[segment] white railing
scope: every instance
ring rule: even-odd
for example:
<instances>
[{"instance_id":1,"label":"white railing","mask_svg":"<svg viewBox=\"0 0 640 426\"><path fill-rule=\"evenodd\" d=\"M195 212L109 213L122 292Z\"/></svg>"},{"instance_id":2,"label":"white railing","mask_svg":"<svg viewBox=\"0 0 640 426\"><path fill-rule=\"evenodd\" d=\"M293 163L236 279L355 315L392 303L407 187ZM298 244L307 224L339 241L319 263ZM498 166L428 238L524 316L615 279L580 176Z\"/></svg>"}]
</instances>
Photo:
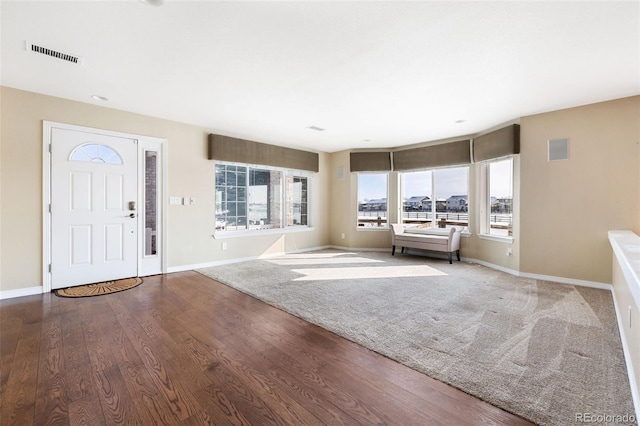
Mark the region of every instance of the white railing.
<instances>
[{"instance_id":1,"label":"white railing","mask_svg":"<svg viewBox=\"0 0 640 426\"><path fill-rule=\"evenodd\" d=\"M448 222L463 223L469 223L469 214L465 212L436 212L436 221L443 219ZM431 212L415 211L404 211L402 214L402 222L429 222L433 220ZM512 214L506 214L494 213L490 215L489 219L492 226L501 227L499 226L507 227L512 225ZM358 219L362 218L365 221L370 221L371 218L378 218L376 217L386 218L387 212L371 210L372 211L358 211Z\"/></svg>"}]
</instances>

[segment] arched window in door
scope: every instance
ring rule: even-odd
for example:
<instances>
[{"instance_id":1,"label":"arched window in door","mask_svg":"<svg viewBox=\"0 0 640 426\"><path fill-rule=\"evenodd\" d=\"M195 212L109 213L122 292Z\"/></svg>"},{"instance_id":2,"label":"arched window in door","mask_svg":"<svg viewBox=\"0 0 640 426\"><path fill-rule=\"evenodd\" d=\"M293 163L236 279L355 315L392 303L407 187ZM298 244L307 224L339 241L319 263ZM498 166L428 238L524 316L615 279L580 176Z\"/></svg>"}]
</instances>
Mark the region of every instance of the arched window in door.
<instances>
[{"instance_id":1,"label":"arched window in door","mask_svg":"<svg viewBox=\"0 0 640 426\"><path fill-rule=\"evenodd\" d=\"M79 161L103 163L121 165L123 161L119 154L111 147L104 145L92 143L88 143L77 146L71 153L69 159L71 161Z\"/></svg>"}]
</instances>

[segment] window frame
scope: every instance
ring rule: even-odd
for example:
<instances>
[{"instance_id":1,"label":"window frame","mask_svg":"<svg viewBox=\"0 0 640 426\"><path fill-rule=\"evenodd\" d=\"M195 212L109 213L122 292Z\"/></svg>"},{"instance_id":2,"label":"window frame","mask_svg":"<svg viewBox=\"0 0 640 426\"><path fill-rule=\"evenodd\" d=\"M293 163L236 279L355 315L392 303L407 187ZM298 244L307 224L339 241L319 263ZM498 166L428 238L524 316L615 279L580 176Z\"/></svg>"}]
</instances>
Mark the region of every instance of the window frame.
<instances>
[{"instance_id":1,"label":"window frame","mask_svg":"<svg viewBox=\"0 0 640 426\"><path fill-rule=\"evenodd\" d=\"M471 169L470 165L452 165L452 166L428 168L428 169L407 170L398 172L399 174L400 189L398 194L399 202L399 215L398 222L406 226L403 218L404 208L404 204L402 200L404 189L404 174L419 172L429 172L431 175L431 209L429 212L431 215L431 225L427 229L431 232L439 232L446 234L451 227L458 227L461 225L449 225L445 228L440 228L437 224L437 207L438 203L437 199L436 192L438 186L436 180L436 172L449 169L467 169L466 187L467 205L467 220L466 225L462 227L462 233L469 233L469 226L471 218L470 211L470 177Z\"/></svg>"},{"instance_id":2,"label":"window frame","mask_svg":"<svg viewBox=\"0 0 640 426\"><path fill-rule=\"evenodd\" d=\"M479 229L478 236L482 239L497 241L501 242L512 243L514 239L513 235L514 209L514 203L515 195L514 191L515 175L515 155L509 155L484 161L479 163L479 189L478 193L479 197ZM511 231L512 235L501 235L491 233L491 224L490 220L491 214L491 164L510 160L511 177L510 181L511 203Z\"/></svg>"},{"instance_id":3,"label":"window frame","mask_svg":"<svg viewBox=\"0 0 640 426\"><path fill-rule=\"evenodd\" d=\"M366 172L356 172L356 208L355 206L356 214L356 231L388 231L390 228L390 211L389 207L390 179L390 172L386 171L376 171ZM381 226L360 226L359 219L359 207L360 203L359 199L360 191L360 175L384 175L386 178L386 193L384 198L386 198L386 218L385 223Z\"/></svg>"},{"instance_id":4,"label":"window frame","mask_svg":"<svg viewBox=\"0 0 640 426\"><path fill-rule=\"evenodd\" d=\"M119 152L114 148L108 145L95 142L87 142L79 145L74 148L69 155L68 161L84 162L88 162L100 164L119 165L123 165L124 163L123 159ZM89 150L95 148L96 151L95 156ZM100 153L101 149L110 155L104 156L104 152ZM83 156L87 158L78 157L78 155ZM107 161L114 159L118 161Z\"/></svg>"},{"instance_id":5,"label":"window frame","mask_svg":"<svg viewBox=\"0 0 640 426\"><path fill-rule=\"evenodd\" d=\"M288 169L284 174L283 197L285 198L285 202L283 210L285 217L284 228L303 228L311 226L310 221L310 200L309 198L311 182L312 181L311 177L294 170ZM306 223L302 224L288 224L288 207L289 198L287 195L287 191L288 179L290 176L292 180L292 186L296 183L295 179L305 179L306 188L300 188L307 192L300 203L301 207L300 215L301 217L306 216ZM291 216L295 221L295 204L292 198L291 203L292 212ZM302 208L303 204L305 206L304 213Z\"/></svg>"},{"instance_id":6,"label":"window frame","mask_svg":"<svg viewBox=\"0 0 640 426\"><path fill-rule=\"evenodd\" d=\"M261 165L223 161L216 161L214 165L214 204L216 212L219 204L217 192L216 172L219 165L241 167L245 168L246 178L245 184L246 192L245 206L246 218L246 229L219 229L217 225L218 219L217 213L214 213L214 228L213 237L217 239L238 237L243 236L249 236L309 231L313 230L312 213L313 172L308 171ZM280 180L281 186L279 198L280 208L280 227L256 229L249 229L249 200L250 174L252 170L268 171L274 171L280 174ZM297 225L287 225L287 210L289 206L287 194L287 179L289 176L303 178L307 180L306 196L307 212L307 225Z\"/></svg>"}]
</instances>

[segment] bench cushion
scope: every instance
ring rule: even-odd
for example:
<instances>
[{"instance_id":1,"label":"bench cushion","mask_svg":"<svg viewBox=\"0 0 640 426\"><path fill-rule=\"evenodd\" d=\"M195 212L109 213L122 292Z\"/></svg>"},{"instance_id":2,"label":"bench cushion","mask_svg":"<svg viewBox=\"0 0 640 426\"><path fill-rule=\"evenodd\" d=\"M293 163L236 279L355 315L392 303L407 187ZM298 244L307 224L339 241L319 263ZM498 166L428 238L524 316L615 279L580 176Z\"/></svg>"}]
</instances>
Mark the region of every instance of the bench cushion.
<instances>
[{"instance_id":1,"label":"bench cushion","mask_svg":"<svg viewBox=\"0 0 640 426\"><path fill-rule=\"evenodd\" d=\"M405 233L397 236L395 240L397 245L401 245L402 242L409 242L409 241L429 243L431 244L447 246L449 239L447 236L436 235L416 234L411 234Z\"/></svg>"}]
</instances>

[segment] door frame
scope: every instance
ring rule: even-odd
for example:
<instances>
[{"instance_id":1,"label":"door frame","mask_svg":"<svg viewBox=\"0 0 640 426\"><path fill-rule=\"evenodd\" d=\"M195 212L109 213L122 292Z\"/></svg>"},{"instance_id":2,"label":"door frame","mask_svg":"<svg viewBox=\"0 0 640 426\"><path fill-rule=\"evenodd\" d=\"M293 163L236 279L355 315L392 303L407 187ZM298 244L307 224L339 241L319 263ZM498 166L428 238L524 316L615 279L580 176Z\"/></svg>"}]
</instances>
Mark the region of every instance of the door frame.
<instances>
[{"instance_id":1,"label":"door frame","mask_svg":"<svg viewBox=\"0 0 640 426\"><path fill-rule=\"evenodd\" d=\"M52 132L54 128L133 139L137 140L138 159L137 164L137 202L139 206L143 206L144 183L144 152L151 149L158 152L159 160L157 164L158 194L157 193L160 222L158 229L161 235L157 243L160 249L159 265L145 268L143 214L137 214L138 227L137 250L137 276L167 272L167 242L168 228L167 224L168 182L167 174L168 168L168 157L167 153L168 143L166 139L118 132L43 120L43 165L42 232L42 271L43 293L52 292L51 272L52 228L50 205L51 201L51 152Z\"/></svg>"}]
</instances>

